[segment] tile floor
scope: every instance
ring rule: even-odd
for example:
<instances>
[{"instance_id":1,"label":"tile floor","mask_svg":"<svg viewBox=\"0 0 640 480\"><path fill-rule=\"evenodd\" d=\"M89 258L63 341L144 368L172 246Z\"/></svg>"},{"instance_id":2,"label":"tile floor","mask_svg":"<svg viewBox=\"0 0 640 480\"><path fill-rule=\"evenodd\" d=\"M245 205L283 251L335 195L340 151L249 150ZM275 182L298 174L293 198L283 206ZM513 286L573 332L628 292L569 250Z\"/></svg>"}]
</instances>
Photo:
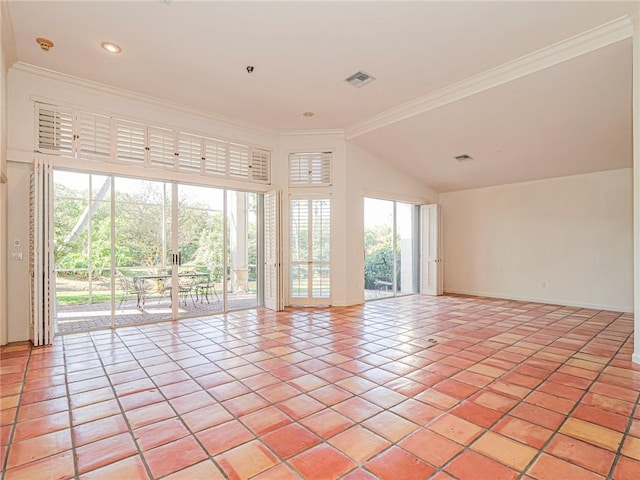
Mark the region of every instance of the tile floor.
<instances>
[{"instance_id":1,"label":"tile floor","mask_svg":"<svg viewBox=\"0 0 640 480\"><path fill-rule=\"evenodd\" d=\"M1 348L1 457L5 479L279 479L488 479L640 479L640 367L631 365L633 320L630 314L461 296L428 297L414 296L346 308L288 310L277 314L261 310L58 337L53 347L32 349L26 344L14 344Z\"/></svg>"}]
</instances>

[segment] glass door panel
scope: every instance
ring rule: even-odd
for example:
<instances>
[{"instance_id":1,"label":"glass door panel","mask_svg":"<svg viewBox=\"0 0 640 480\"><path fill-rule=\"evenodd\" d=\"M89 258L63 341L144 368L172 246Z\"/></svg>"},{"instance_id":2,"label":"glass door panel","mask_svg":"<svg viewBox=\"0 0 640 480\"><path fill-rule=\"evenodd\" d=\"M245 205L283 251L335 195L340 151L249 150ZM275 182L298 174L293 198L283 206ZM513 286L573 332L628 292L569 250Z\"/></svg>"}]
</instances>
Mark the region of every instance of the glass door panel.
<instances>
[{"instance_id":1,"label":"glass door panel","mask_svg":"<svg viewBox=\"0 0 640 480\"><path fill-rule=\"evenodd\" d=\"M419 224L418 219L419 207L413 204L369 198L364 198L365 236L365 263L364 267L365 285L365 300L417 293L419 292Z\"/></svg>"},{"instance_id":2,"label":"glass door panel","mask_svg":"<svg viewBox=\"0 0 640 480\"><path fill-rule=\"evenodd\" d=\"M365 261L364 265L365 285L365 299L371 299L389 297L394 295L394 265L393 230L394 206L393 202L380 199L364 198Z\"/></svg>"},{"instance_id":3,"label":"glass door panel","mask_svg":"<svg viewBox=\"0 0 640 480\"><path fill-rule=\"evenodd\" d=\"M396 210L396 273L396 295L402 295L413 294L419 292L419 233L417 229L418 225L418 206L400 202L395 202Z\"/></svg>"},{"instance_id":4,"label":"glass door panel","mask_svg":"<svg viewBox=\"0 0 640 480\"><path fill-rule=\"evenodd\" d=\"M117 177L114 181L115 187L115 239L114 243L116 283L120 288L118 304L115 311L115 325L124 325L172 318L171 246L172 242L171 225L172 210L171 205L172 198L171 185L166 183Z\"/></svg>"},{"instance_id":5,"label":"glass door panel","mask_svg":"<svg viewBox=\"0 0 640 480\"><path fill-rule=\"evenodd\" d=\"M222 275L224 267L224 190L214 188L186 185L178 185L178 247L180 263L178 270L178 317L213 314L223 311L223 279Z\"/></svg>"},{"instance_id":6,"label":"glass door panel","mask_svg":"<svg viewBox=\"0 0 640 480\"><path fill-rule=\"evenodd\" d=\"M327 199L313 199L311 202L311 219L312 226L311 237L312 247L311 266L312 270L310 291L313 299L326 299L330 298L330 201Z\"/></svg>"},{"instance_id":7,"label":"glass door panel","mask_svg":"<svg viewBox=\"0 0 640 480\"><path fill-rule=\"evenodd\" d=\"M227 275L226 288L227 310L233 310L258 307L258 280L259 276L258 265L258 194L234 191L227 191L227 233L228 237L227 258Z\"/></svg>"},{"instance_id":8,"label":"glass door panel","mask_svg":"<svg viewBox=\"0 0 640 480\"><path fill-rule=\"evenodd\" d=\"M309 296L309 235L309 199L292 199L290 203L290 250L291 254L290 263L290 297L293 299L307 299Z\"/></svg>"},{"instance_id":9,"label":"glass door panel","mask_svg":"<svg viewBox=\"0 0 640 480\"><path fill-rule=\"evenodd\" d=\"M57 170L54 173L54 233L56 268L56 313L57 331L66 332L108 327L111 322L111 276L110 231L111 227L110 204L110 177Z\"/></svg>"}]
</instances>

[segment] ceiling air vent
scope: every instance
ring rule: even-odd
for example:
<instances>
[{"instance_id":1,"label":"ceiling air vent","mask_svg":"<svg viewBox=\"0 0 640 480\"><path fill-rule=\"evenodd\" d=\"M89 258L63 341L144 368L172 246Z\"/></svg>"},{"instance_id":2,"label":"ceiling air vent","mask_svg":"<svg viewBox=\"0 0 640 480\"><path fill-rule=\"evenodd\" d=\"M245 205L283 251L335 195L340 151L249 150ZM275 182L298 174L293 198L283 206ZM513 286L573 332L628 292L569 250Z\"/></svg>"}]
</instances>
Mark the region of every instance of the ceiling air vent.
<instances>
[{"instance_id":1,"label":"ceiling air vent","mask_svg":"<svg viewBox=\"0 0 640 480\"><path fill-rule=\"evenodd\" d=\"M474 160L472 159L474 158L467 154L464 154L453 157L459 162L464 162Z\"/></svg>"},{"instance_id":2,"label":"ceiling air vent","mask_svg":"<svg viewBox=\"0 0 640 480\"><path fill-rule=\"evenodd\" d=\"M362 71L359 71L347 78L345 81L355 87L359 88L365 85L374 81L376 78Z\"/></svg>"}]
</instances>

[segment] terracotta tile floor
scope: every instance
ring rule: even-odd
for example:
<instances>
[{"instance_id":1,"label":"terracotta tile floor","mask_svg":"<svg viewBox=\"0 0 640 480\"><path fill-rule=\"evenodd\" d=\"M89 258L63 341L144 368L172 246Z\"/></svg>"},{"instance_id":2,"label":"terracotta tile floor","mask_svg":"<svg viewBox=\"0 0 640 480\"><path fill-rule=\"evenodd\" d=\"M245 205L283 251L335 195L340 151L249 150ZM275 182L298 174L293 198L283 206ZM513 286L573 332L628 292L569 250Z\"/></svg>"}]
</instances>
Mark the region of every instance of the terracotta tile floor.
<instances>
[{"instance_id":1,"label":"terracotta tile floor","mask_svg":"<svg viewBox=\"0 0 640 480\"><path fill-rule=\"evenodd\" d=\"M414 296L346 308L288 310L277 314L262 309L189 320L59 336L53 346L33 349L27 344L13 344L1 348L1 460L6 479L205 479L452 479L640 479L640 367L631 365L633 319L629 314L463 296L424 297Z\"/></svg>"}]
</instances>

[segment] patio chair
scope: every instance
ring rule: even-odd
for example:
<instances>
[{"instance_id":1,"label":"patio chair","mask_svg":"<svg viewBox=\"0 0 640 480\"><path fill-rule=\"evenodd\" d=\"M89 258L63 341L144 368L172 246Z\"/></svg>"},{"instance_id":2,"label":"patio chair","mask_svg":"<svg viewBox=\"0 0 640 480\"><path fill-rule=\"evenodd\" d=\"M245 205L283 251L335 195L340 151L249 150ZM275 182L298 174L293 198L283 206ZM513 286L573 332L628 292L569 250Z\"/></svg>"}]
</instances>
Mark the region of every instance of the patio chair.
<instances>
[{"instance_id":1,"label":"patio chair","mask_svg":"<svg viewBox=\"0 0 640 480\"><path fill-rule=\"evenodd\" d=\"M195 272L184 272L179 275L178 284L178 288L179 300L181 297L184 301L185 306L187 306L187 296L191 297L194 307L195 305L195 301L193 297L193 292L195 288L195 280L196 276Z\"/></svg>"},{"instance_id":2,"label":"patio chair","mask_svg":"<svg viewBox=\"0 0 640 480\"><path fill-rule=\"evenodd\" d=\"M202 303L202 298L206 299L207 303L209 303L209 295L214 294L219 302L219 297L216 291L214 282L212 282L210 274L206 273L202 273L196 275L194 284L196 296L196 300L200 299L200 303Z\"/></svg>"},{"instance_id":3,"label":"patio chair","mask_svg":"<svg viewBox=\"0 0 640 480\"><path fill-rule=\"evenodd\" d=\"M121 309L122 303L130 297L133 298L134 294L137 301L136 307L140 309L140 303L141 297L140 292L135 283L133 279L126 276L121 272L118 272L117 274L120 287L121 291L121 299L119 304L118 309Z\"/></svg>"}]
</instances>

